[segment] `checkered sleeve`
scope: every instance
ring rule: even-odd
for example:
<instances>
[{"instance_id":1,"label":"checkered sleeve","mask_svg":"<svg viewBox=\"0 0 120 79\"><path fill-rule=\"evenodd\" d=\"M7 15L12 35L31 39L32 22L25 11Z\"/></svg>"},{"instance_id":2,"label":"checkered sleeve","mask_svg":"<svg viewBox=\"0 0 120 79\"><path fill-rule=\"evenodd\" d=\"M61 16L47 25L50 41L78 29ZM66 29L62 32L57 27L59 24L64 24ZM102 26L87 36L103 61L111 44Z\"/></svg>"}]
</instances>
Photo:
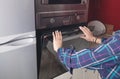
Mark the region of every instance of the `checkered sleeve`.
<instances>
[{"instance_id":1,"label":"checkered sleeve","mask_svg":"<svg viewBox=\"0 0 120 79\"><path fill-rule=\"evenodd\" d=\"M114 36L110 38L112 40L105 44L102 44L94 49L95 50L85 49L81 50L77 52L74 50L71 51L73 52L72 55L70 50L72 49L63 48L60 48L58 51L58 56L61 62L68 68L72 67L73 68L78 68L87 67L95 65L97 65L105 63L112 61L114 61L115 64L118 60L117 56L120 54L120 37L116 36Z\"/></svg>"}]
</instances>

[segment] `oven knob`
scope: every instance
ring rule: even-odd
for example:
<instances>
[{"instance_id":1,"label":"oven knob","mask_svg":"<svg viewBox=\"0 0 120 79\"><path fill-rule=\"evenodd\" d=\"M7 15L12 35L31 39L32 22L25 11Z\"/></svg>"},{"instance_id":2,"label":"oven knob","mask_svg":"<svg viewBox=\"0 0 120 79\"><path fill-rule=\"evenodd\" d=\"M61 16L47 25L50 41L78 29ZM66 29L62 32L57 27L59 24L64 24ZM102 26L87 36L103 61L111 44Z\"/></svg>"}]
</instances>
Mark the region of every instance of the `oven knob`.
<instances>
[{"instance_id":1,"label":"oven knob","mask_svg":"<svg viewBox=\"0 0 120 79\"><path fill-rule=\"evenodd\" d=\"M51 22L52 24L55 23L55 19L53 18L51 18L50 20L50 24Z\"/></svg>"},{"instance_id":2,"label":"oven knob","mask_svg":"<svg viewBox=\"0 0 120 79\"><path fill-rule=\"evenodd\" d=\"M80 20L80 16L78 14L76 17L77 20Z\"/></svg>"}]
</instances>

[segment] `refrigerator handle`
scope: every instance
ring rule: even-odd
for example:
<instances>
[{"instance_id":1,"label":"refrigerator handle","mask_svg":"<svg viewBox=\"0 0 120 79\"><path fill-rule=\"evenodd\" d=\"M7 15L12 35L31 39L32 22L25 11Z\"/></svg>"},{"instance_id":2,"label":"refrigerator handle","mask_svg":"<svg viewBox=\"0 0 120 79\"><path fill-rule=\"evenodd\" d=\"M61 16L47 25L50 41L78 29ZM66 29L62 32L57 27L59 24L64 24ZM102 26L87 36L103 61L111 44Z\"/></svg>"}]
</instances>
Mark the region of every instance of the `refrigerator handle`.
<instances>
[{"instance_id":1,"label":"refrigerator handle","mask_svg":"<svg viewBox=\"0 0 120 79\"><path fill-rule=\"evenodd\" d=\"M0 44L0 46L4 45L13 46L18 46L30 44L34 42L35 40L35 36L33 35L23 35L25 36L20 36L6 42Z\"/></svg>"}]
</instances>

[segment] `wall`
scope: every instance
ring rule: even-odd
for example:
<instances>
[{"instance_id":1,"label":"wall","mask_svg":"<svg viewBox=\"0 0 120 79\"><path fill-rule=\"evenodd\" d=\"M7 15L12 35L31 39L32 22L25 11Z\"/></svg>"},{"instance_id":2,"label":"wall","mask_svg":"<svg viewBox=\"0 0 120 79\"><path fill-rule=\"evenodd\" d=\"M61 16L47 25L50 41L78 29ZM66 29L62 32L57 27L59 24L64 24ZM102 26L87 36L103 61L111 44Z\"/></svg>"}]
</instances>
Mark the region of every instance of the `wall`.
<instances>
[{"instance_id":1,"label":"wall","mask_svg":"<svg viewBox=\"0 0 120 79\"><path fill-rule=\"evenodd\" d=\"M89 18L88 16L88 21L94 20L96 17L96 13L94 12L96 9L95 5L96 6L95 4L95 0L89 0L89 16L88 14Z\"/></svg>"},{"instance_id":2,"label":"wall","mask_svg":"<svg viewBox=\"0 0 120 79\"><path fill-rule=\"evenodd\" d=\"M101 21L106 24L113 24L115 26L114 29L115 30L116 30L120 29L120 0L91 0L90 5L90 10L91 10L93 11L89 11L89 20L93 20L96 19Z\"/></svg>"}]
</instances>

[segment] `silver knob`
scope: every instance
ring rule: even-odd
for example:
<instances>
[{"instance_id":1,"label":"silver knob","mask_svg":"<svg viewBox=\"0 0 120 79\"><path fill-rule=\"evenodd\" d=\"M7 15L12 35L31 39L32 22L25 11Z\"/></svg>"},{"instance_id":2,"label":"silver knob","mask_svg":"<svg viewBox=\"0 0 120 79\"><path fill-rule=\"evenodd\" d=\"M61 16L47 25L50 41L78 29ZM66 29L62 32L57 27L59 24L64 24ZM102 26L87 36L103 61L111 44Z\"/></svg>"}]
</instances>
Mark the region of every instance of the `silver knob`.
<instances>
[{"instance_id":1,"label":"silver knob","mask_svg":"<svg viewBox=\"0 0 120 79\"><path fill-rule=\"evenodd\" d=\"M80 20L80 16L78 14L76 17L77 20Z\"/></svg>"},{"instance_id":2,"label":"silver knob","mask_svg":"<svg viewBox=\"0 0 120 79\"><path fill-rule=\"evenodd\" d=\"M55 23L55 19L53 18L51 18L50 20L50 24L51 22L52 24Z\"/></svg>"}]
</instances>

